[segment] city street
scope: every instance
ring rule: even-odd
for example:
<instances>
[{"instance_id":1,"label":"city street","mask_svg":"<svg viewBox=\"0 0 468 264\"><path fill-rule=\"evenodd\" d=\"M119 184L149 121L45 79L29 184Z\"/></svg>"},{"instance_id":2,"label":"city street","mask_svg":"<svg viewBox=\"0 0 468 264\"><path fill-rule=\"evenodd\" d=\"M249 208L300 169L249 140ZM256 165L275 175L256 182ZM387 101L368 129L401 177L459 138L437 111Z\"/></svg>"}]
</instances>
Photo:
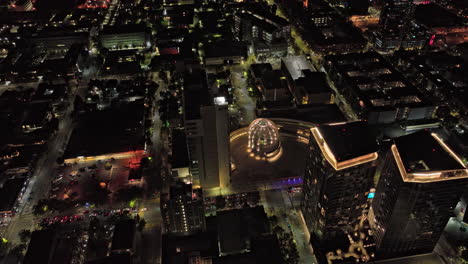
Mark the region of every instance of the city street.
<instances>
[{"instance_id":1,"label":"city street","mask_svg":"<svg viewBox=\"0 0 468 264\"><path fill-rule=\"evenodd\" d=\"M273 189L275 190L261 191L261 201L268 215L276 215L279 221L279 225L287 232L291 232L299 253L299 264L316 264L318 263L313 254L313 250L309 243L309 235L301 214L298 204L300 193L297 193L290 198L286 190L282 189Z\"/></svg>"},{"instance_id":2,"label":"city street","mask_svg":"<svg viewBox=\"0 0 468 264\"><path fill-rule=\"evenodd\" d=\"M145 200L140 203L140 208L147 208L147 210L139 212L140 217L144 218L146 222L145 228L143 230L142 234L143 238L143 242L145 246L142 250L142 258L143 262L140 264L159 264L161 259L161 244L162 220L159 203L160 203L159 196L158 198Z\"/></svg>"},{"instance_id":3,"label":"city street","mask_svg":"<svg viewBox=\"0 0 468 264\"><path fill-rule=\"evenodd\" d=\"M231 66L231 72L232 84L235 89L234 92L234 96L237 101L238 110L240 111L239 122L241 126L247 126L252 121L256 118L255 110L256 106L255 102L249 95L247 88L247 80L244 74L244 68L240 66Z\"/></svg>"},{"instance_id":4,"label":"city street","mask_svg":"<svg viewBox=\"0 0 468 264\"><path fill-rule=\"evenodd\" d=\"M17 234L23 229L32 230L39 221L32 213L33 207L40 199L46 198L51 186L51 179L58 174L56 159L62 155L74 126L71 116L73 108L73 101L77 93L84 98L88 85L88 80L85 79L76 85L73 85L68 99L69 103L60 120L58 132L49 140L48 147L44 154L39 160L37 164L37 168L18 206L18 213L12 217L9 225L0 230L2 237L6 238L12 245L21 243ZM160 252L154 249L160 247L161 222L162 222L159 203L159 196L156 200L150 196L147 200L140 201L140 208L146 208L144 212L140 212L141 217L143 217L147 223L143 231L144 242L155 246L153 247L146 247L143 253L145 261L144 263L151 264L160 263ZM161 148L160 131L161 123L156 105L154 105L155 110L153 118L154 120L153 141L154 151L158 155ZM78 164L73 168L76 170L80 167L85 167L90 166L97 161L92 161L85 164ZM156 97L158 100L161 89L166 89L165 85L161 85L157 92ZM81 210L75 207L72 211L75 213ZM108 205L104 207L108 210Z\"/></svg>"},{"instance_id":5,"label":"city street","mask_svg":"<svg viewBox=\"0 0 468 264\"><path fill-rule=\"evenodd\" d=\"M162 218L160 208L160 196L153 197L153 192L158 191L155 185L149 186L147 195L139 204L139 208L147 208L139 212L140 217L145 219L146 223L142 233L143 244L146 246L142 248L141 260L142 260L141 264L157 264L161 263L161 250ZM167 83L158 78L158 74L154 72L149 74L148 79L157 83L159 86L155 93L155 99L152 106L152 120L153 124L152 131L152 135L151 139L152 143L151 148L147 151L153 156L153 168L150 177L152 177L151 181L155 181L159 178L165 176L169 167L167 163L167 153L161 133L162 122L158 111L160 96L160 92L167 90Z\"/></svg>"},{"instance_id":6,"label":"city street","mask_svg":"<svg viewBox=\"0 0 468 264\"><path fill-rule=\"evenodd\" d=\"M62 153L67 141L71 134L74 125L72 121L71 115L73 108L73 103L69 103L59 123L59 128L55 135L48 141L46 151L37 163L35 172L30 181L21 200L18 204L18 212L12 219L10 224L5 229L1 231L2 236L9 240L13 244L18 244L19 240L18 233L24 229L30 230L34 225L34 217L32 214L32 208L39 200L45 198L49 190L51 178L57 165L56 160ZM73 102L74 96L87 87L87 80L83 80L80 84L71 89L68 100L69 102ZM31 196L30 200L27 199Z\"/></svg>"}]
</instances>

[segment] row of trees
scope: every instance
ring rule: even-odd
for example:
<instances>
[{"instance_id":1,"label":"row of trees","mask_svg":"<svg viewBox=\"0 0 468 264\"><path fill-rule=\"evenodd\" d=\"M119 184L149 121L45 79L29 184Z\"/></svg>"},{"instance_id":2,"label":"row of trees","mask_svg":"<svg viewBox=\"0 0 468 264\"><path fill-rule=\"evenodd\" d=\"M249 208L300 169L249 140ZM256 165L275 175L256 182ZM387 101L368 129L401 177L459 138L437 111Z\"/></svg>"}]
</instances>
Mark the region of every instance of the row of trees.
<instances>
[{"instance_id":1,"label":"row of trees","mask_svg":"<svg viewBox=\"0 0 468 264\"><path fill-rule=\"evenodd\" d=\"M290 232L286 232L279 224L278 217L274 215L269 218L270 222L272 226L272 231L278 238L282 255L286 263L295 264L299 263L299 253L296 244L294 243L292 234Z\"/></svg>"}]
</instances>

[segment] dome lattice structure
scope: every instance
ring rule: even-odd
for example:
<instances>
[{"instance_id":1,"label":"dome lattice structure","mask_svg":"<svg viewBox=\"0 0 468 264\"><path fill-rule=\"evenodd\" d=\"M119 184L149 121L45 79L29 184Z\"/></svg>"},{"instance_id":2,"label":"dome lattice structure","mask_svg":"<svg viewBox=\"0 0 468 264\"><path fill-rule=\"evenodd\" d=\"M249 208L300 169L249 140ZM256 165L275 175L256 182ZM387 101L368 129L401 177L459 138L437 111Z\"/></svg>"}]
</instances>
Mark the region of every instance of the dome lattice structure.
<instances>
[{"instance_id":1,"label":"dome lattice structure","mask_svg":"<svg viewBox=\"0 0 468 264\"><path fill-rule=\"evenodd\" d=\"M278 154L281 147L278 127L269 119L260 118L251 122L248 129L248 151L256 157L265 158L270 158Z\"/></svg>"}]
</instances>

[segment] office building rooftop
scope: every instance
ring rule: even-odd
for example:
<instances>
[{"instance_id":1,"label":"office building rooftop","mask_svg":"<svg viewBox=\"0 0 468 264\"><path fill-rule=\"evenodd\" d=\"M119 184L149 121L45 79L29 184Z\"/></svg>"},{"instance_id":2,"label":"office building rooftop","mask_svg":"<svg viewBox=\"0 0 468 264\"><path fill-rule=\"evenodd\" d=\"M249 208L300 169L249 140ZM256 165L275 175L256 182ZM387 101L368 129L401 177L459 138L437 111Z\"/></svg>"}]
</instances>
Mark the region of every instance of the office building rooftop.
<instances>
[{"instance_id":1,"label":"office building rooftop","mask_svg":"<svg viewBox=\"0 0 468 264\"><path fill-rule=\"evenodd\" d=\"M369 162L375 160L378 156L377 152L378 148L375 137L371 132L366 122L358 121L357 122L341 123L322 125L312 129L312 134L320 148L323 155L332 166L337 170L343 169Z\"/></svg>"},{"instance_id":2,"label":"office building rooftop","mask_svg":"<svg viewBox=\"0 0 468 264\"><path fill-rule=\"evenodd\" d=\"M352 88L360 100L359 104L363 107L391 107L396 105L419 104L425 102L424 98L415 87L408 82L408 80L381 56L375 52L369 52L365 53L358 53L330 56L326 58L334 67L337 71Z\"/></svg>"},{"instance_id":3,"label":"office building rooftop","mask_svg":"<svg viewBox=\"0 0 468 264\"><path fill-rule=\"evenodd\" d=\"M394 139L394 144L392 147L392 152L404 181L429 182L450 179L464 178L468 177L468 172L462 160L435 134L425 131L421 131Z\"/></svg>"},{"instance_id":4,"label":"office building rooftop","mask_svg":"<svg viewBox=\"0 0 468 264\"><path fill-rule=\"evenodd\" d=\"M368 154L373 153L378 151L378 147L374 136L372 135L368 126L365 122L357 121L359 122L341 123L322 125L318 128L337 160L346 160Z\"/></svg>"}]
</instances>

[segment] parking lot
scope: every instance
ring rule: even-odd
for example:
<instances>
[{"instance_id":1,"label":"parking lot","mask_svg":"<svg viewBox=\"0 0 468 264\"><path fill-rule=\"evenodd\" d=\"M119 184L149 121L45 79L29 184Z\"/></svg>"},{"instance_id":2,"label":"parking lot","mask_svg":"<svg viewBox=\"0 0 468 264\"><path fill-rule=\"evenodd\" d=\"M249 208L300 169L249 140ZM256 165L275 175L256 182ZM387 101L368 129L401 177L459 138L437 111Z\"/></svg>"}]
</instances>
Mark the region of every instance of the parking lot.
<instances>
[{"instance_id":1,"label":"parking lot","mask_svg":"<svg viewBox=\"0 0 468 264\"><path fill-rule=\"evenodd\" d=\"M57 174L51 182L51 190L49 194L49 198L65 200L69 200L80 203L105 203L113 193L124 187L134 182L129 181L129 175L131 171L139 167L140 160L145 156L144 153L136 153L128 157L116 159L113 158L98 160L93 159L89 160L77 161L71 164L65 165L59 168Z\"/></svg>"}]
</instances>

